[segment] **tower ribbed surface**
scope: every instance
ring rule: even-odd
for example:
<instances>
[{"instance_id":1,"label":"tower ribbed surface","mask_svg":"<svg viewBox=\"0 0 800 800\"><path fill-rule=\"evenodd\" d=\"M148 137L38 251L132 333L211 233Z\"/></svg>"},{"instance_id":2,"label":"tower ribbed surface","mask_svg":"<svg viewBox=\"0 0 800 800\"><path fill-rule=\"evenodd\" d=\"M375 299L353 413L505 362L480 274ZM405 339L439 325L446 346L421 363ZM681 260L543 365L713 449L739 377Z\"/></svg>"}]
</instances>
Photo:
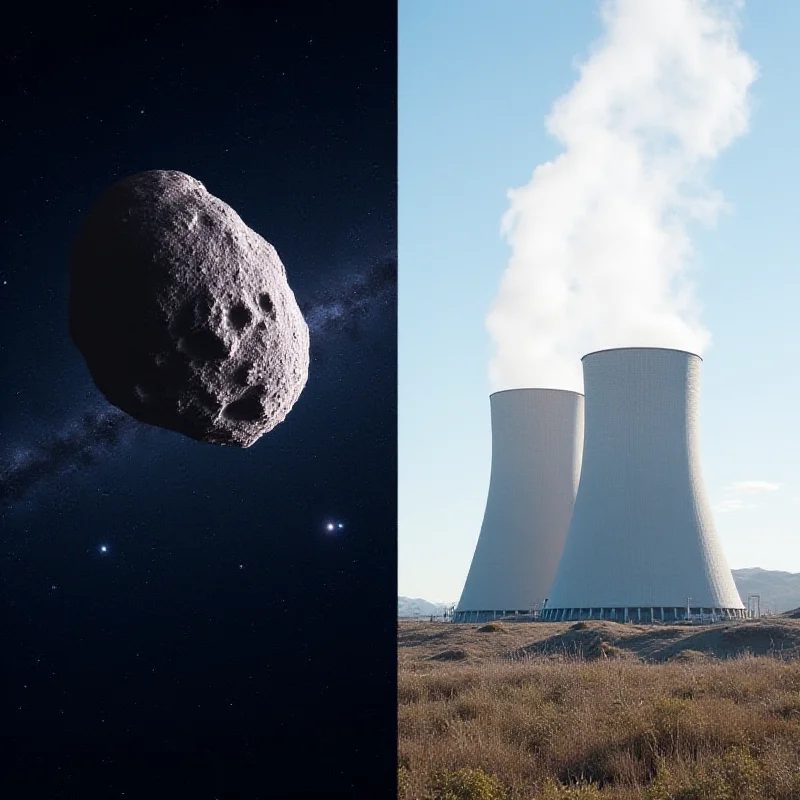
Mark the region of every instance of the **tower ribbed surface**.
<instances>
[{"instance_id":1,"label":"tower ribbed surface","mask_svg":"<svg viewBox=\"0 0 800 800\"><path fill-rule=\"evenodd\" d=\"M583 433L583 396L573 392L544 389L520 389L498 392L491 396L492 456L490 484L482 527L470 569L456 613L456 620L477 621L508 613L527 612L543 602L550 588L566 537L579 479Z\"/></svg>"},{"instance_id":2,"label":"tower ribbed surface","mask_svg":"<svg viewBox=\"0 0 800 800\"><path fill-rule=\"evenodd\" d=\"M603 618L665 621L682 618L687 612L743 617L742 604L718 538L702 478L698 438L700 357L686 352L652 348L631 348L596 352L584 357L585 431L582 472L569 531L544 614L547 619Z\"/></svg>"}]
</instances>

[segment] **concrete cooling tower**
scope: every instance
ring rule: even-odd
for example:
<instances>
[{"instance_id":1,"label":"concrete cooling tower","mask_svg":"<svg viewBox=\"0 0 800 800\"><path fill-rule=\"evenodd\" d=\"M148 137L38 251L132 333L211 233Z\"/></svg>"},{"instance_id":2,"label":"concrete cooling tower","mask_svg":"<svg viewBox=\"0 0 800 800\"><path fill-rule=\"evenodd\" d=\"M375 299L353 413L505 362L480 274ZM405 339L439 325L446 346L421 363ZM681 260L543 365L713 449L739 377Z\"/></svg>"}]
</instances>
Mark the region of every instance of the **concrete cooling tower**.
<instances>
[{"instance_id":1,"label":"concrete cooling tower","mask_svg":"<svg viewBox=\"0 0 800 800\"><path fill-rule=\"evenodd\" d=\"M517 389L491 394L492 452L490 483L483 524L463 592L454 617L456 622L479 621L509 614L527 613L546 599L558 564L569 524L578 483L583 439L583 395L574 392L545 389Z\"/></svg>"},{"instance_id":2,"label":"concrete cooling tower","mask_svg":"<svg viewBox=\"0 0 800 800\"><path fill-rule=\"evenodd\" d=\"M652 348L624 348L591 353L583 358L586 432L581 477L569 531L543 617L549 620L598 618L625 621L676 621L691 613L741 619L745 612L717 536L701 473L698 432L700 357L684 351Z\"/></svg>"}]
</instances>

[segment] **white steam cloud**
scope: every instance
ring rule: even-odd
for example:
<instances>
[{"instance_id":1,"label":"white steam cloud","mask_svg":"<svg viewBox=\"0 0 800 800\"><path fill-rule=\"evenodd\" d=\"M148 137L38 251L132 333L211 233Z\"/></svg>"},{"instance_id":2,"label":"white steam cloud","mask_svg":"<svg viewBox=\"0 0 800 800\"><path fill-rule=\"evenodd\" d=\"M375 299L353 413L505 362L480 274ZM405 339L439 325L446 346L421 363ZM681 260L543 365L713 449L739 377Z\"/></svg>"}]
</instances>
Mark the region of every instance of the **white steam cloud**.
<instances>
[{"instance_id":1,"label":"white steam cloud","mask_svg":"<svg viewBox=\"0 0 800 800\"><path fill-rule=\"evenodd\" d=\"M711 337L701 322L689 272L692 250L688 230L693 220L712 225L725 204L721 194L709 187L704 177L710 164L732 141L747 131L750 110L748 92L757 75L757 63L737 43L739 3L704 0L608 0L600 5L605 33L580 68L580 77L570 91L556 102L547 119L547 129L565 148L558 158L537 167L528 185L508 192L511 203L502 227L513 252L486 323L496 348L489 370L494 389L534 386L581 390L582 384L580 357L591 350L624 346L672 347L702 353Z\"/></svg>"}]
</instances>

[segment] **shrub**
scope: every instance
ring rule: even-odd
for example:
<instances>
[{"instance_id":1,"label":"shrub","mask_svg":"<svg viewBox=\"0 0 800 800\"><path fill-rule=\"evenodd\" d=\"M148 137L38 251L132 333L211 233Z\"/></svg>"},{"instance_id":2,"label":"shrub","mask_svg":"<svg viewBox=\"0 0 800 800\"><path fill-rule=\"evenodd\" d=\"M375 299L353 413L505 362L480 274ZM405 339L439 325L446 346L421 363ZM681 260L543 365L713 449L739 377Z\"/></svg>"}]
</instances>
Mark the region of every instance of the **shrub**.
<instances>
[{"instance_id":1,"label":"shrub","mask_svg":"<svg viewBox=\"0 0 800 800\"><path fill-rule=\"evenodd\" d=\"M431 787L430 800L506 800L507 794L499 781L479 768L471 769L447 770L441 771L434 776Z\"/></svg>"},{"instance_id":2,"label":"shrub","mask_svg":"<svg viewBox=\"0 0 800 800\"><path fill-rule=\"evenodd\" d=\"M599 656L606 658L625 658L627 654L623 649L613 645L606 641L601 641L599 645Z\"/></svg>"},{"instance_id":3,"label":"shrub","mask_svg":"<svg viewBox=\"0 0 800 800\"><path fill-rule=\"evenodd\" d=\"M402 766L398 766L397 793L398 800L404 800L407 794L409 781L408 770Z\"/></svg>"},{"instance_id":4,"label":"shrub","mask_svg":"<svg viewBox=\"0 0 800 800\"><path fill-rule=\"evenodd\" d=\"M535 795L535 800L602 800L603 796L599 788L596 784L588 782L581 782L573 784L564 785L552 780L548 780L545 784L539 794Z\"/></svg>"},{"instance_id":5,"label":"shrub","mask_svg":"<svg viewBox=\"0 0 800 800\"><path fill-rule=\"evenodd\" d=\"M693 662L706 660L707 657L705 653L691 649L683 649L674 655L671 660L681 662Z\"/></svg>"},{"instance_id":6,"label":"shrub","mask_svg":"<svg viewBox=\"0 0 800 800\"><path fill-rule=\"evenodd\" d=\"M762 768L746 748L738 747L727 752L723 758L719 770L726 783L730 788L730 794L733 799L758 798L761 781Z\"/></svg>"},{"instance_id":7,"label":"shrub","mask_svg":"<svg viewBox=\"0 0 800 800\"><path fill-rule=\"evenodd\" d=\"M760 792L762 772L760 765L745 748L734 748L720 758L710 759L704 764L699 764L692 774L682 780L676 777L662 762L655 778L645 793L646 800L755 800L762 796Z\"/></svg>"}]
</instances>

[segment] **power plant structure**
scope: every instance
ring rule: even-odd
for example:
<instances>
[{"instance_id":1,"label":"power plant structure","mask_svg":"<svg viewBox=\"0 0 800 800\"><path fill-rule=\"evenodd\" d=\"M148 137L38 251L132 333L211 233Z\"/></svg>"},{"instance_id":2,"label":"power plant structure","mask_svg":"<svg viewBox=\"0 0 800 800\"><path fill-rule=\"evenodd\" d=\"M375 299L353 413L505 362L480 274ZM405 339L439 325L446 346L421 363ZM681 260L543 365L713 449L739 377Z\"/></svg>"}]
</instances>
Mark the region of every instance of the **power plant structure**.
<instances>
[{"instance_id":1,"label":"power plant structure","mask_svg":"<svg viewBox=\"0 0 800 800\"><path fill-rule=\"evenodd\" d=\"M476 622L514 614L528 614L546 599L556 572L572 514L580 474L583 440L584 396L576 392L548 389L513 389L494 393L490 397L492 436L492 457L489 489L483 523L463 592L453 617L454 622Z\"/></svg>"},{"instance_id":2,"label":"power plant structure","mask_svg":"<svg viewBox=\"0 0 800 800\"><path fill-rule=\"evenodd\" d=\"M548 620L608 619L633 622L675 621L698 615L727 619L747 616L718 539L701 472L698 430L701 357L688 352L658 348L619 348L584 355L585 433L581 476L567 538L542 618Z\"/></svg>"},{"instance_id":3,"label":"power plant structure","mask_svg":"<svg viewBox=\"0 0 800 800\"><path fill-rule=\"evenodd\" d=\"M453 622L477 622L513 614L526 614L541 605L538 618L550 621L606 619L622 622L673 622L697 616L735 620L747 616L717 535L702 476L698 430L701 357L692 353L666 348L627 347L597 351L582 357L585 395L554 389L516 389L491 394L492 466L485 515L470 569Z\"/></svg>"}]
</instances>

